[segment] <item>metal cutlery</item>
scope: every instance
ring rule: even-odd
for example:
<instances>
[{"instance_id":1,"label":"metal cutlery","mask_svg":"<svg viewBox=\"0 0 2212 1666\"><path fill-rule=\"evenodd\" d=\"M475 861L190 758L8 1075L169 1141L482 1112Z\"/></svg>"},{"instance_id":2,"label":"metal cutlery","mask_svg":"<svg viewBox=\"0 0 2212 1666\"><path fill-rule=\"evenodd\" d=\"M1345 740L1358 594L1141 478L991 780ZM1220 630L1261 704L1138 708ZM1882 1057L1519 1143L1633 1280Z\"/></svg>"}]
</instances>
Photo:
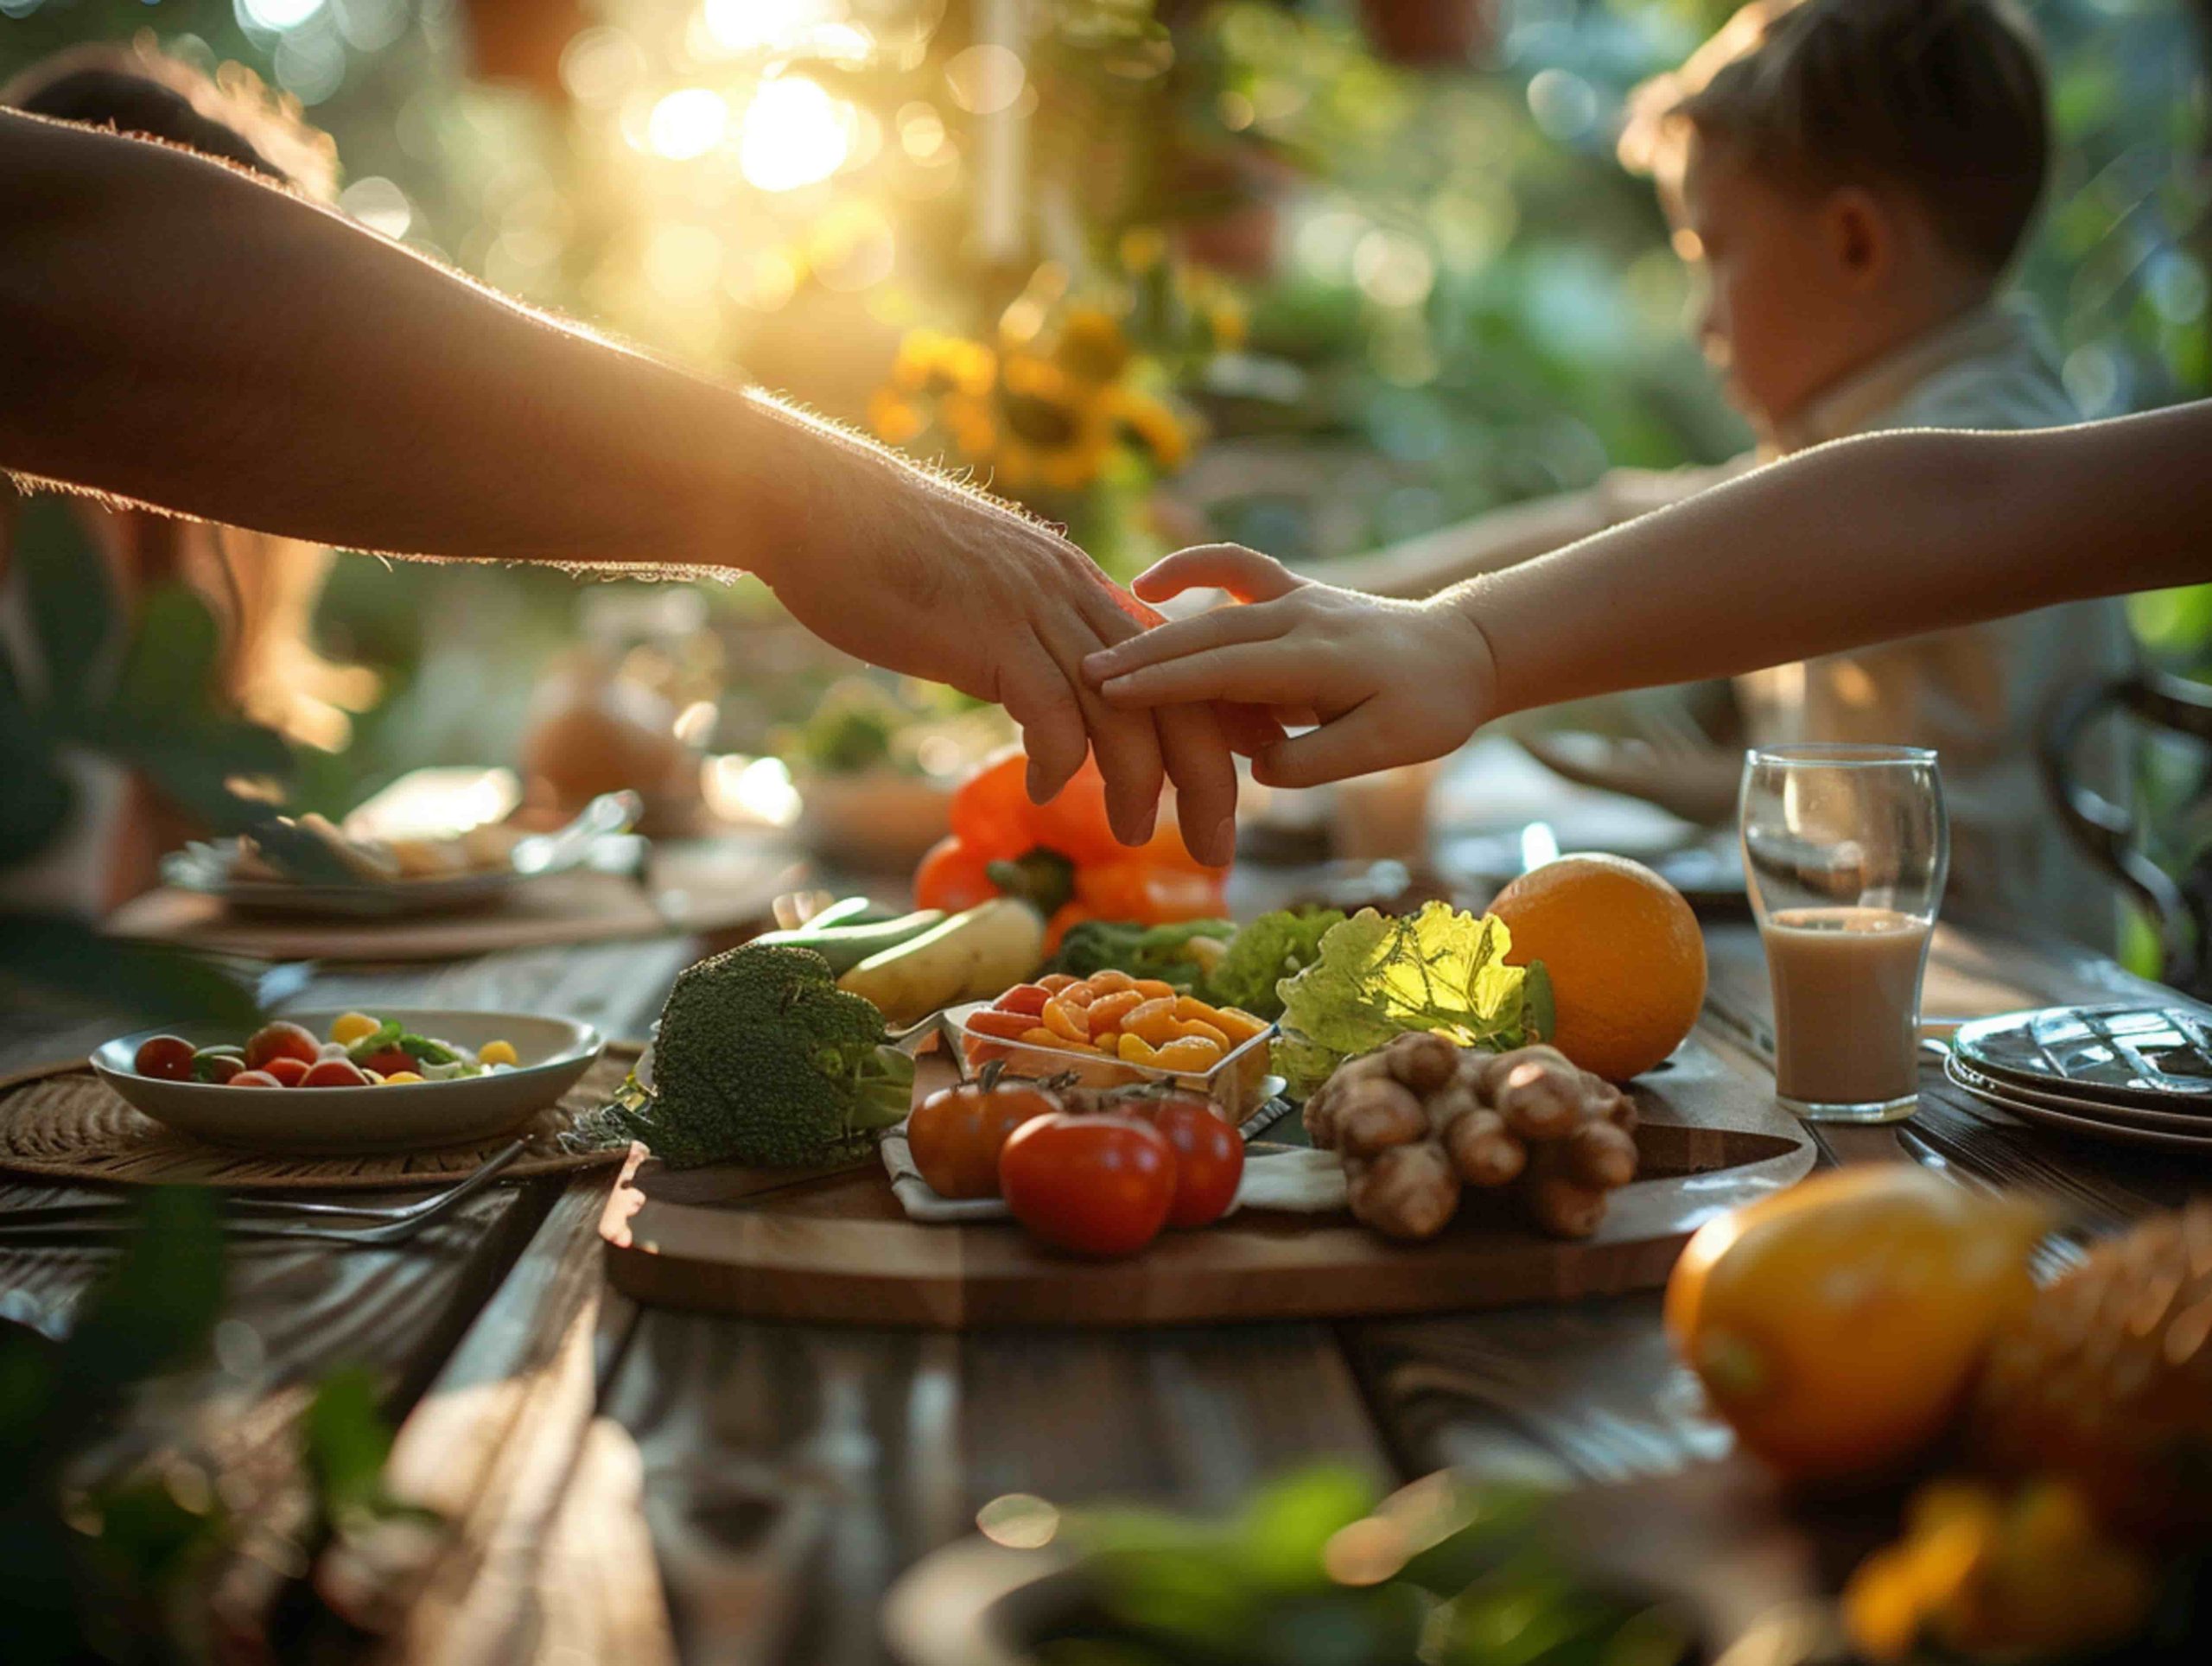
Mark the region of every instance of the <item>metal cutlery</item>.
<instances>
[{"instance_id":1,"label":"metal cutlery","mask_svg":"<svg viewBox=\"0 0 2212 1666\"><path fill-rule=\"evenodd\" d=\"M387 1208L247 1197L224 1199L223 1223L226 1237L372 1246L402 1244L454 1212L524 1154L524 1141L512 1141L477 1168L452 1186L411 1204ZM136 1219L126 1204L102 1202L45 1205L0 1213L0 1244L111 1244Z\"/></svg>"}]
</instances>

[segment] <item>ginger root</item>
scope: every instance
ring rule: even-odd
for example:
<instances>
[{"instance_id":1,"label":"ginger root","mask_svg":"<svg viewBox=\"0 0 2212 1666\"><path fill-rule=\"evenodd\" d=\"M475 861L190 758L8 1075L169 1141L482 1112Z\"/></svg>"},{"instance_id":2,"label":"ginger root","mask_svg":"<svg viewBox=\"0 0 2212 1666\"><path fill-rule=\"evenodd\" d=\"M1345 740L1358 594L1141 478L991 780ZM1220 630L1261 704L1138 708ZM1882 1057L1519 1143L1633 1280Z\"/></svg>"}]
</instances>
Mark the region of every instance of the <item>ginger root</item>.
<instances>
[{"instance_id":1,"label":"ginger root","mask_svg":"<svg viewBox=\"0 0 2212 1666\"><path fill-rule=\"evenodd\" d=\"M1602 1223L1610 1192L1632 1180L1637 1169L1636 1113L1629 1097L1545 1046L1498 1054L1459 1049L1442 1036L1420 1033L1400 1037L1381 1049L1346 1062L1306 1103L1305 1122L1316 1145L1338 1150L1344 1160L1353 1213L1361 1222L1394 1238L1426 1238L1441 1230L1457 1211L1465 1189L1510 1201L1543 1232L1567 1238L1589 1237Z\"/></svg>"},{"instance_id":2,"label":"ginger root","mask_svg":"<svg viewBox=\"0 0 2212 1666\"><path fill-rule=\"evenodd\" d=\"M1403 1239L1426 1239L1440 1231L1456 1211L1460 1198L1460 1182L1440 1145L1424 1140L1386 1148L1370 1161L1348 1164L1350 1207L1356 1218L1386 1236Z\"/></svg>"}]
</instances>

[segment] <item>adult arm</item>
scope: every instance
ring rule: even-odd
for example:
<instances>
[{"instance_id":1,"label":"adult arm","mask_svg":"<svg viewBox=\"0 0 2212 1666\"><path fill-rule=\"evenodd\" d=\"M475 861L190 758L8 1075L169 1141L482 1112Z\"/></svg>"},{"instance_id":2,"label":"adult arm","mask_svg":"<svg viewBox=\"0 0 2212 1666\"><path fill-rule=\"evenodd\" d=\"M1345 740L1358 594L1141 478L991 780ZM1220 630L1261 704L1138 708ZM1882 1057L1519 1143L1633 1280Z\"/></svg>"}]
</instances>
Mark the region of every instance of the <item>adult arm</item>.
<instances>
[{"instance_id":1,"label":"adult arm","mask_svg":"<svg viewBox=\"0 0 2212 1666\"><path fill-rule=\"evenodd\" d=\"M1234 801L1234 776L1211 712L1179 712L1157 726L1112 710L1081 684L1081 656L1137 628L1123 601L1080 550L1027 518L752 391L716 385L532 312L243 172L152 143L0 111L0 467L168 511L346 548L420 556L521 560L654 573L745 569L766 580L804 625L861 658L1004 703L1027 734L1033 792L1052 790L1095 745L1122 836L1148 833L1166 759L1194 849L1219 856Z\"/></svg>"}]
</instances>

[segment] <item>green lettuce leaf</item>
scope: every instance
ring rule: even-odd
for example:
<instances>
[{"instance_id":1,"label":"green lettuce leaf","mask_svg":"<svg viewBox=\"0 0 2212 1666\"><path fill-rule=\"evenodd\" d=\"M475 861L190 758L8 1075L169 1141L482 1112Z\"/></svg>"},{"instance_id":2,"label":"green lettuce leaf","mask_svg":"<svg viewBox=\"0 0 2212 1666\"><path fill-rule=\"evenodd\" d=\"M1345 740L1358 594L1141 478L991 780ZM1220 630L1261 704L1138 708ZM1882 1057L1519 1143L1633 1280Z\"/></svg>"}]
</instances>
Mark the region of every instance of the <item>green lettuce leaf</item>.
<instances>
[{"instance_id":1,"label":"green lettuce leaf","mask_svg":"<svg viewBox=\"0 0 2212 1666\"><path fill-rule=\"evenodd\" d=\"M1283 1006L1278 985L1316 962L1323 937L1347 918L1341 911L1328 909L1280 910L1257 918L1235 933L1222 960L1205 981L1205 994L1215 1004L1235 1007L1271 1021L1282 1016Z\"/></svg>"},{"instance_id":2,"label":"green lettuce leaf","mask_svg":"<svg viewBox=\"0 0 2212 1666\"><path fill-rule=\"evenodd\" d=\"M1540 1039L1548 1027L1549 987L1541 969L1507 965L1511 938L1503 922L1432 901L1412 917L1388 917L1366 909L1325 933L1314 963L1280 983L1283 1032L1274 1052L1277 1071L1289 1079L1294 1092L1311 1092L1342 1060L1383 1046L1400 1033L1424 1030L1443 1033L1459 1045L1503 1051Z\"/></svg>"}]
</instances>

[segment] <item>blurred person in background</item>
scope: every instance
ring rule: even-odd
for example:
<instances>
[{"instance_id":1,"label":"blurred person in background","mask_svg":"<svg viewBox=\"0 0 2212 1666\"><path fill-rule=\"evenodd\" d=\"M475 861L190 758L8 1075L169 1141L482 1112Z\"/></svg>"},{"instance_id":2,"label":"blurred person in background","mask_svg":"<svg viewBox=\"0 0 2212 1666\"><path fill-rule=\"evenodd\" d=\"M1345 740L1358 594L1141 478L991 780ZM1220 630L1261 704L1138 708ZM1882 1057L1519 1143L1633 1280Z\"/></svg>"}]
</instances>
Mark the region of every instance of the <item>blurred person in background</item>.
<instances>
[{"instance_id":1,"label":"blurred person in background","mask_svg":"<svg viewBox=\"0 0 2212 1666\"><path fill-rule=\"evenodd\" d=\"M239 166L129 137L0 110L0 468L33 485L61 485L165 512L345 549L437 558L527 561L634 577L757 575L813 633L861 658L1003 705L1024 732L1032 795L1047 798L1095 754L1118 836L1140 844L1152 834L1165 778L1192 853L1224 863L1234 850L1236 774L1220 715L1208 706L1127 714L1100 701L1081 677L1083 658L1154 620L1054 527L753 390L715 384L499 296ZM1239 743L1262 745L1271 728L1255 722Z\"/></svg>"},{"instance_id":2,"label":"blurred person in background","mask_svg":"<svg viewBox=\"0 0 2212 1666\"><path fill-rule=\"evenodd\" d=\"M209 608L223 631L216 691L229 709L296 743L336 752L350 737L348 711L363 709L377 693L372 673L326 662L309 643L313 613L334 553L320 544L75 498L67 506L86 540L99 556L121 632L148 591L168 582L187 584ZM0 106L159 140L222 159L324 203L335 200L336 157L330 138L301 121L295 105L270 97L256 79L232 74L218 79L148 46L91 47L56 55L0 86ZM146 781L111 763L79 761L79 817L42 868L10 881L18 899L98 915L154 882L159 854L197 830ZM18 500L0 475L0 640L16 674L46 683L51 672L28 614L24 581L10 557Z\"/></svg>"},{"instance_id":3,"label":"blurred person in background","mask_svg":"<svg viewBox=\"0 0 2212 1666\"><path fill-rule=\"evenodd\" d=\"M1846 436L1905 429L2030 430L2080 421L2033 320L2000 295L2045 186L2050 139L2044 68L2033 32L2009 0L1761 0L1742 10L1681 68L1638 91L1620 147L1624 162L1656 175L1680 251L1703 289L1695 333L1760 442L1756 451L1713 467L1611 471L1589 489L1503 511L1328 569L1332 583L1413 597L1517 563L1708 490L1776 459ZM1764 670L1734 681L1743 734L1755 745L1812 741L1915 744L1940 751L1953 830L1953 891L1962 900L2026 910L2096 945L2109 946L2115 922L2108 889L2072 847L2045 801L2035 763L2036 724L2056 689L2124 671L2133 653L2120 603L2101 601ZM1612 744L1599 756L1554 737L1531 734L1525 743L1556 771L1585 784L1627 792L1708 825L1732 818L1741 760L1736 748L1701 746L1688 722L1650 719L1653 740ZM2112 760L2087 760L2109 797Z\"/></svg>"}]
</instances>

